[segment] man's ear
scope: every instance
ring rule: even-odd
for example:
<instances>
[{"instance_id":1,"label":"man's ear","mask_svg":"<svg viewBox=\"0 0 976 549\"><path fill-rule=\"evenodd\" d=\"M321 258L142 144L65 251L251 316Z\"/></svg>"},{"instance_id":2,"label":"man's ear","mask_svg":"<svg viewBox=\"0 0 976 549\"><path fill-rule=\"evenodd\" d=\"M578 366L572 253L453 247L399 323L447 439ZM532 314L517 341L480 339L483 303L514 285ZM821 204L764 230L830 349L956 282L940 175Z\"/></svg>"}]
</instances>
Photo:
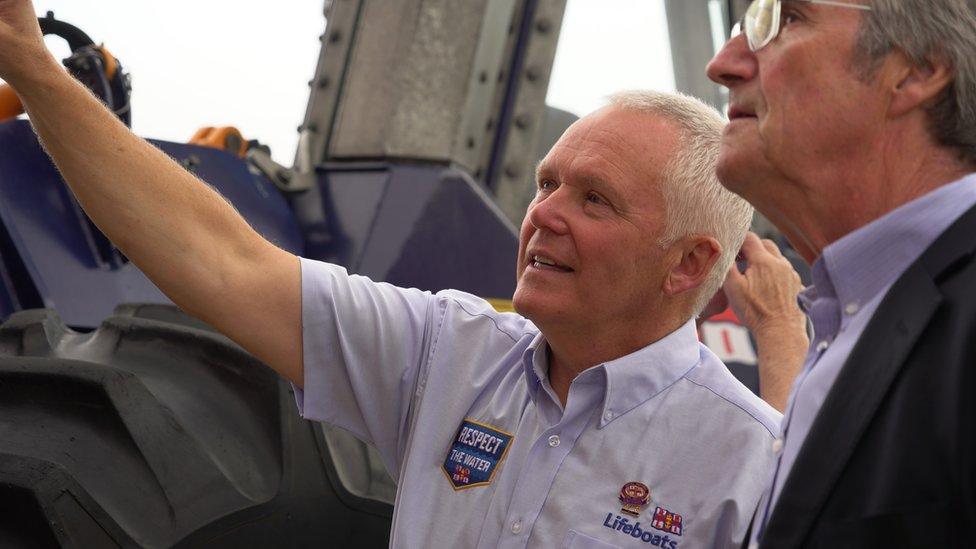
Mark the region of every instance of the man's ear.
<instances>
[{"instance_id":1,"label":"man's ear","mask_svg":"<svg viewBox=\"0 0 976 549\"><path fill-rule=\"evenodd\" d=\"M889 115L895 117L903 115L915 109L926 107L938 99L944 90L951 85L955 77L955 71L948 62L941 58L934 58L920 66L908 59L903 52L896 50L886 60L884 69L890 77L891 101L889 105Z\"/></svg>"},{"instance_id":2,"label":"man's ear","mask_svg":"<svg viewBox=\"0 0 976 549\"><path fill-rule=\"evenodd\" d=\"M714 237L699 235L693 235L684 238L675 243L674 249L681 252L680 258L673 262L672 267L665 278L663 290L666 295L676 295L686 291L696 289L704 283L718 259L722 251L721 246Z\"/></svg>"}]
</instances>

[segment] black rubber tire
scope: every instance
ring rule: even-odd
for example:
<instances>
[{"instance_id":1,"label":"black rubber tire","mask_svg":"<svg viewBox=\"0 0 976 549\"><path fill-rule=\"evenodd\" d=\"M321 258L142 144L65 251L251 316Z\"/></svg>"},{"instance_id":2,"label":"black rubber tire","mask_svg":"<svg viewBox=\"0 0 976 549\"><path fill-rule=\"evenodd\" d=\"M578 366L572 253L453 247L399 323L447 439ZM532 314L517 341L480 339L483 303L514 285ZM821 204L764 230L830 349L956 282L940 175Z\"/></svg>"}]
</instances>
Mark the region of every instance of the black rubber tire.
<instances>
[{"instance_id":1,"label":"black rubber tire","mask_svg":"<svg viewBox=\"0 0 976 549\"><path fill-rule=\"evenodd\" d=\"M290 385L234 343L172 307L153 305L122 305L93 332L81 333L68 329L51 309L16 312L0 328L0 547L386 547L392 507L350 495L339 482L319 429L298 417Z\"/></svg>"}]
</instances>

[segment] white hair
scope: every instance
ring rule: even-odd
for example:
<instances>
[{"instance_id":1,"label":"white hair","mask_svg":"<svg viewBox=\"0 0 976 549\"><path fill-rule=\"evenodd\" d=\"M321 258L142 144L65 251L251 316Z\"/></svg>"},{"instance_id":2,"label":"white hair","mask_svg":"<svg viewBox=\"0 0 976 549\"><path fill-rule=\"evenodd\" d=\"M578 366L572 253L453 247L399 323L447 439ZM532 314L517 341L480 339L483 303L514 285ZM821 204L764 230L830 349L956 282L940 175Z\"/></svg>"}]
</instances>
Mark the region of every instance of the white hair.
<instances>
[{"instance_id":1,"label":"white hair","mask_svg":"<svg viewBox=\"0 0 976 549\"><path fill-rule=\"evenodd\" d=\"M647 90L635 90L615 93L610 98L610 104L621 109L660 116L676 124L681 131L678 150L664 168L661 188L666 214L666 228L658 244L666 248L682 237L697 234L715 237L721 247L721 254L696 296L693 314L698 316L721 285L744 240L753 216L753 207L743 199L722 187L715 173L722 132L726 122L716 110L695 97Z\"/></svg>"}]
</instances>

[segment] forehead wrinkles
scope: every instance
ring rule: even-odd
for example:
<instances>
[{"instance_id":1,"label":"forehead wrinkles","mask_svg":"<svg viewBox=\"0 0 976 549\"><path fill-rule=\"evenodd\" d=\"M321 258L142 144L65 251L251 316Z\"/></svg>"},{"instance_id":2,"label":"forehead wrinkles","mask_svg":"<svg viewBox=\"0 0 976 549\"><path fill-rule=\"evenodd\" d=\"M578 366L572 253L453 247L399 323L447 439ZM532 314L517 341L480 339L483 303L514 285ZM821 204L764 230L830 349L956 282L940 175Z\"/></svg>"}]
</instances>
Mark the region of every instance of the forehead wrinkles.
<instances>
[{"instance_id":1,"label":"forehead wrinkles","mask_svg":"<svg viewBox=\"0 0 976 549\"><path fill-rule=\"evenodd\" d=\"M582 173L586 176L602 176L608 184L638 178L642 175L641 152L635 145L632 139L628 139L619 132L596 124L590 124L584 127L578 128L565 136L540 167L545 170L556 171L561 178Z\"/></svg>"}]
</instances>

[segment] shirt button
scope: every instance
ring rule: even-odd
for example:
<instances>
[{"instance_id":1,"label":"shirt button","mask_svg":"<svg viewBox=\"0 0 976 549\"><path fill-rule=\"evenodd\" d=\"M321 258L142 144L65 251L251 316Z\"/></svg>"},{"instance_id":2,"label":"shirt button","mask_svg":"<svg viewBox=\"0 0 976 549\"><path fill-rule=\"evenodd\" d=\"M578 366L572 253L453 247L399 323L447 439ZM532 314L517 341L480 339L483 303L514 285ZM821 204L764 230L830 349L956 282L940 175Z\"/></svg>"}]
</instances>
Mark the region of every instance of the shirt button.
<instances>
[{"instance_id":1,"label":"shirt button","mask_svg":"<svg viewBox=\"0 0 976 549\"><path fill-rule=\"evenodd\" d=\"M779 454L783 447L783 442L782 438L776 438L772 443L772 450L774 454Z\"/></svg>"},{"instance_id":2,"label":"shirt button","mask_svg":"<svg viewBox=\"0 0 976 549\"><path fill-rule=\"evenodd\" d=\"M825 340L822 340L817 344L816 349L817 352L823 352L829 347L829 343Z\"/></svg>"},{"instance_id":3,"label":"shirt button","mask_svg":"<svg viewBox=\"0 0 976 549\"><path fill-rule=\"evenodd\" d=\"M518 534L522 531L522 524L521 520L517 520L511 524L511 531L512 533L517 535Z\"/></svg>"},{"instance_id":4,"label":"shirt button","mask_svg":"<svg viewBox=\"0 0 976 549\"><path fill-rule=\"evenodd\" d=\"M856 314L859 310L859 304L855 302L851 302L845 305L844 312L848 315L852 315Z\"/></svg>"},{"instance_id":5,"label":"shirt button","mask_svg":"<svg viewBox=\"0 0 976 549\"><path fill-rule=\"evenodd\" d=\"M608 410L603 416L605 420L609 421L613 419L615 417L614 416L613 412Z\"/></svg>"},{"instance_id":6,"label":"shirt button","mask_svg":"<svg viewBox=\"0 0 976 549\"><path fill-rule=\"evenodd\" d=\"M558 435L553 435L548 438L548 442L549 446L554 448L560 445L560 439Z\"/></svg>"}]
</instances>

